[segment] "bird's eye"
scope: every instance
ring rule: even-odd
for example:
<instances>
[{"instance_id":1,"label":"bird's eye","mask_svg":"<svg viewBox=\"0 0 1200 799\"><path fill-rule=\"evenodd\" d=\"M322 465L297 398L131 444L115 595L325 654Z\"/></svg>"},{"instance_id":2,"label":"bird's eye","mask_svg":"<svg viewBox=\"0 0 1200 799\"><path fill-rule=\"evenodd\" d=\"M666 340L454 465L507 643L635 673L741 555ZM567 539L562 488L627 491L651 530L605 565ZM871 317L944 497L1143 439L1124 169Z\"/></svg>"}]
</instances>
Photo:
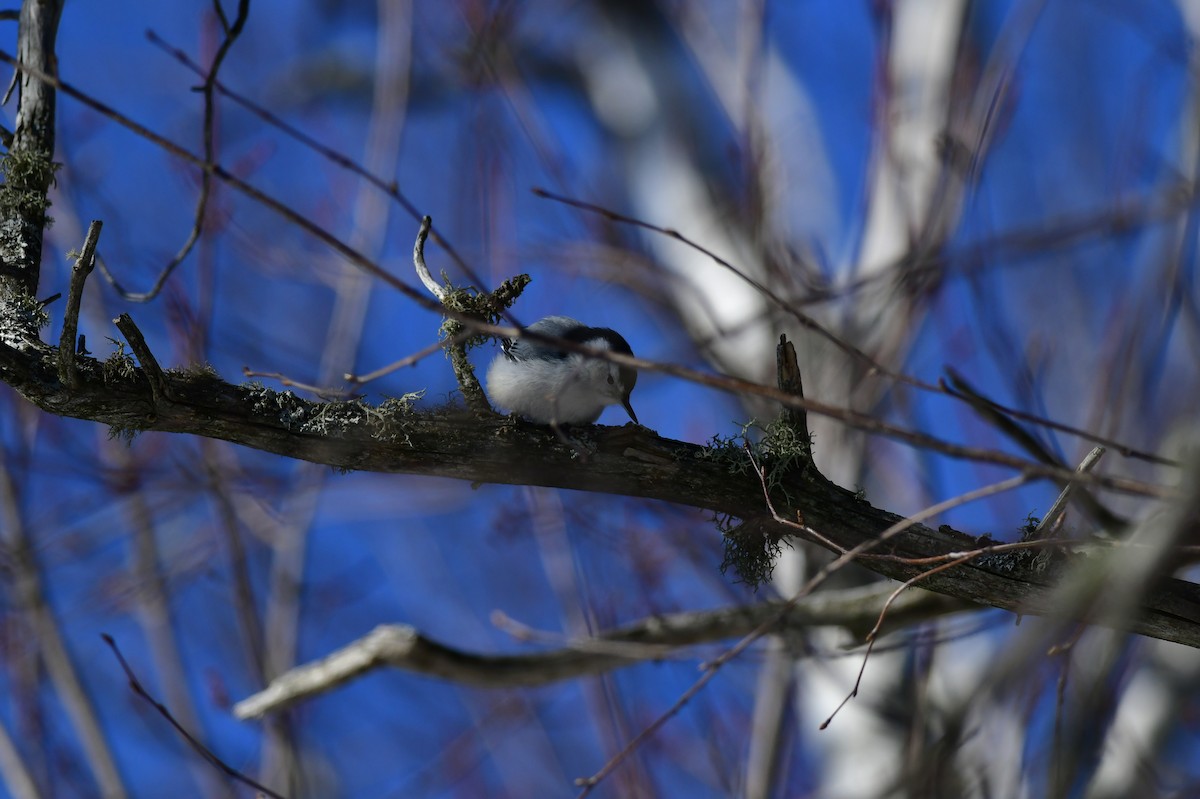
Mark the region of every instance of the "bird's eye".
<instances>
[{"instance_id":1,"label":"bird's eye","mask_svg":"<svg viewBox=\"0 0 1200 799\"><path fill-rule=\"evenodd\" d=\"M613 383L614 385L614 379L612 375L610 374L607 379L608 384L612 385Z\"/></svg>"}]
</instances>

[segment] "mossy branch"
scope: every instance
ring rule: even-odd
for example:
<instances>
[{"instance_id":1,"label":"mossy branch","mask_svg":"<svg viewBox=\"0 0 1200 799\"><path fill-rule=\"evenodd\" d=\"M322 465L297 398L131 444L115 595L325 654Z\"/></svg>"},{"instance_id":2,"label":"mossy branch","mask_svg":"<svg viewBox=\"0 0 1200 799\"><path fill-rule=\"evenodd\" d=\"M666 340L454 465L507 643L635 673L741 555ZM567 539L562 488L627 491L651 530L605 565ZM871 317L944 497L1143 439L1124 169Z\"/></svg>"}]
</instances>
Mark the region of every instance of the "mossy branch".
<instances>
[{"instance_id":1,"label":"mossy branch","mask_svg":"<svg viewBox=\"0 0 1200 799\"><path fill-rule=\"evenodd\" d=\"M455 288L443 272L441 285L433 279L425 262L423 250L432 224L430 216L425 216L418 231L413 254L415 269L422 282L447 310L491 324L497 324L506 310L512 306L532 279L524 273L505 281L494 291L482 292L474 287ZM487 336L471 334L459 319L447 317L441 328L443 341L461 392L468 407L477 412L490 413L492 409L476 376L467 355L469 349L487 341Z\"/></svg>"}]
</instances>

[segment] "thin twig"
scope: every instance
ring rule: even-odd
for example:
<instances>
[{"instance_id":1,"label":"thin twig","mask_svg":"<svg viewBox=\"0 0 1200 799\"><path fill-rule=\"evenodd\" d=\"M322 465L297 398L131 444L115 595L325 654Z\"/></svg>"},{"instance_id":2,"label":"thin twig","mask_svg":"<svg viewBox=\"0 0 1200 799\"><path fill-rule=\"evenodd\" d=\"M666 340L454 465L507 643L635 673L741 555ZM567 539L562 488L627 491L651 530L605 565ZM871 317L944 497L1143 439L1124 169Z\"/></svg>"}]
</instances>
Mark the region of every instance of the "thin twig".
<instances>
[{"instance_id":1,"label":"thin twig","mask_svg":"<svg viewBox=\"0 0 1200 799\"><path fill-rule=\"evenodd\" d=\"M800 531L807 538L836 553L843 553L847 551L841 546L800 521L794 521L783 518L777 511L771 498L767 478L766 469L757 462L749 445L745 444L743 448L760 482L763 492L765 504L775 521L786 526Z\"/></svg>"},{"instance_id":2,"label":"thin twig","mask_svg":"<svg viewBox=\"0 0 1200 799\"><path fill-rule=\"evenodd\" d=\"M224 37L200 88L204 98L203 135L203 161L208 164L215 163L215 132L216 111L214 93L217 74L229 51L241 33L248 18L250 0L239 0L235 20L230 24L219 0L212 0L223 29ZM170 275L189 255L202 234L207 216L207 210L212 191L212 172L206 169L201 171L201 184L194 211L192 227L182 247L163 268L149 291L142 293L121 292L124 299L134 302L147 302L157 297Z\"/></svg>"},{"instance_id":3,"label":"thin twig","mask_svg":"<svg viewBox=\"0 0 1200 799\"><path fill-rule=\"evenodd\" d=\"M423 250L432 225L431 217L427 215L422 217L420 225L413 249L413 260L416 273L423 284L440 302L444 301L446 294L446 289L434 280L425 262Z\"/></svg>"},{"instance_id":4,"label":"thin twig","mask_svg":"<svg viewBox=\"0 0 1200 799\"><path fill-rule=\"evenodd\" d=\"M73 389L78 387L77 367L75 358L76 352L78 324L82 295L87 278L94 266L96 249L102 225L101 221L95 220L90 223L82 250L73 266L59 347L59 378L63 384Z\"/></svg>"},{"instance_id":5,"label":"thin twig","mask_svg":"<svg viewBox=\"0 0 1200 799\"><path fill-rule=\"evenodd\" d=\"M884 604L875 625L866 637L867 647L853 687L849 694L843 699L826 720L819 725L820 730L826 729L843 707L858 694L867 664L886 616L892 605L902 592L918 582L936 574L967 562L985 553L973 552L928 570L906 581L893 591Z\"/></svg>"},{"instance_id":6,"label":"thin twig","mask_svg":"<svg viewBox=\"0 0 1200 799\"><path fill-rule=\"evenodd\" d=\"M297 388L326 400L331 398L340 399L346 399L354 396L351 392L343 391L307 384L278 372L264 372L253 370L247 366L243 366L242 371L244 376L248 378L265 378L278 381L282 386Z\"/></svg>"},{"instance_id":7,"label":"thin twig","mask_svg":"<svg viewBox=\"0 0 1200 799\"><path fill-rule=\"evenodd\" d=\"M195 737L177 721L166 706L156 700L143 686L111 636L103 633L101 637L113 652L124 672L134 693L152 705L186 741L191 747L211 764L233 779L251 787L274 799L286 799L282 795L261 784L230 766Z\"/></svg>"},{"instance_id":8,"label":"thin twig","mask_svg":"<svg viewBox=\"0 0 1200 799\"><path fill-rule=\"evenodd\" d=\"M1056 529L1056 524L1063 515L1072 493L1078 487L1073 483L1067 483L1035 529L1028 537L1033 540L1045 538L1052 530ZM1101 446L1096 446L1087 454L1075 470L1080 473L1090 472L1098 463L1107 450Z\"/></svg>"},{"instance_id":9,"label":"thin twig","mask_svg":"<svg viewBox=\"0 0 1200 799\"><path fill-rule=\"evenodd\" d=\"M415 364L444 347L444 342L439 341L429 345L412 354L364 375L359 375L348 373L344 375L344 380L350 384L359 385L376 380L398 370ZM463 342L474 334L468 330L461 332L450 339L453 341Z\"/></svg>"},{"instance_id":10,"label":"thin twig","mask_svg":"<svg viewBox=\"0 0 1200 799\"><path fill-rule=\"evenodd\" d=\"M965 378L952 368L947 368L951 386L946 390L950 395L965 402L982 418L1021 447L1037 461L1060 468L1065 466L1059 458L1051 452L1036 438L997 408L996 404L973 387ZM1079 502L1092 518L1105 530L1115 531L1128 525L1128 521L1116 515L1100 502L1091 492L1081 488L1078 493ZM1082 473L1077 468L1075 473Z\"/></svg>"},{"instance_id":11,"label":"thin twig","mask_svg":"<svg viewBox=\"0 0 1200 799\"><path fill-rule=\"evenodd\" d=\"M358 175L399 204L415 220L422 218L416 206L400 189L395 180L385 180L344 154L323 144L248 98L226 87L218 80L213 81L218 91L274 128L313 151L337 166ZM430 235L474 285L480 285L484 282L444 236L436 230L432 230ZM203 77L205 73L202 67L191 60L185 52L167 42L151 30L145 32L149 41L162 49L186 67Z\"/></svg>"},{"instance_id":12,"label":"thin twig","mask_svg":"<svg viewBox=\"0 0 1200 799\"><path fill-rule=\"evenodd\" d=\"M731 262L672 228L667 228L616 212L598 205L557 194L536 186L532 190L534 195L601 216L612 221L652 231L673 239L702 254L743 281L782 311L790 315L803 327L814 332L850 356L866 365L869 374L882 374L894 380L922 387L934 388L913 377L889 369L865 352L829 330L810 316L800 311L796 303L791 302L775 293L770 287L740 269Z\"/></svg>"}]
</instances>

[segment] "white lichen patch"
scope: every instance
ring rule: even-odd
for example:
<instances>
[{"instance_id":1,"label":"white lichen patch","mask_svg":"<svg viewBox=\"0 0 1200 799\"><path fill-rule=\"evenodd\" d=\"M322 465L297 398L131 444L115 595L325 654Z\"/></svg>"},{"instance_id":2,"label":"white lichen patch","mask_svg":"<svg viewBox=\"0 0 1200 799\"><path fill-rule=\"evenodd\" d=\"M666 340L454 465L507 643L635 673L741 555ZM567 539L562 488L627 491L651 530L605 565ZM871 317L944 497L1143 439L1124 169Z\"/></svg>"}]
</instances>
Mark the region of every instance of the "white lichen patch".
<instances>
[{"instance_id":1,"label":"white lichen patch","mask_svg":"<svg viewBox=\"0 0 1200 799\"><path fill-rule=\"evenodd\" d=\"M33 297L6 284L0 287L0 339L8 346L23 350L33 343L38 341L38 331L49 322L49 316L42 305Z\"/></svg>"},{"instance_id":2,"label":"white lichen patch","mask_svg":"<svg viewBox=\"0 0 1200 799\"><path fill-rule=\"evenodd\" d=\"M253 401L253 412L276 417L289 431L322 436L342 436L355 429L365 430L373 438L380 441L410 443L405 423L414 413L414 403L424 395L423 391L413 392L398 398L387 398L377 407L362 399L340 401L318 402L301 399L290 391L280 392L269 389L256 381L243 385Z\"/></svg>"}]
</instances>

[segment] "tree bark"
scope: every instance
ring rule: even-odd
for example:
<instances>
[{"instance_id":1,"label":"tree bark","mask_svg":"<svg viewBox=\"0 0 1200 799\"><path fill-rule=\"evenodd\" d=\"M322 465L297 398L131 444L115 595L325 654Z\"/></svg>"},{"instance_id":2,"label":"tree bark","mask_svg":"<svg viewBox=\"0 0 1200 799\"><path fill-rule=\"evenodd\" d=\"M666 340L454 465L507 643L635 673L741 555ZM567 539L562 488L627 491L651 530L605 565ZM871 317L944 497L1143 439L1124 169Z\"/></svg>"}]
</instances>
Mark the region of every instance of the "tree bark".
<instances>
[{"instance_id":1,"label":"tree bark","mask_svg":"<svg viewBox=\"0 0 1200 799\"><path fill-rule=\"evenodd\" d=\"M27 294L35 294L39 282L43 231L46 222L47 192L53 178L55 138L55 88L27 71L17 71L20 99L13 138L5 164L5 184L4 201L0 206L5 215L0 230L0 279L13 283ZM55 42L62 7L61 0L24 0L20 11L19 22L18 59L43 74L58 75Z\"/></svg>"}]
</instances>

